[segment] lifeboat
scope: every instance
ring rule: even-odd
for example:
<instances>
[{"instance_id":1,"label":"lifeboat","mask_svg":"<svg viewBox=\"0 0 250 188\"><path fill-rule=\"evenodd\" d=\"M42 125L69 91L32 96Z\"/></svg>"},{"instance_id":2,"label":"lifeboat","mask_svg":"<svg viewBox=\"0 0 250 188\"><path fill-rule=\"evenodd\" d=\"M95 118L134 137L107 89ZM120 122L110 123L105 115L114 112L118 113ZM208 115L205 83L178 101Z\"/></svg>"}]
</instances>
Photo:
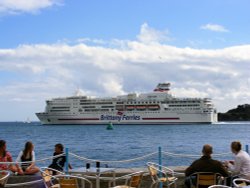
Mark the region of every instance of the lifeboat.
<instances>
[{"instance_id":1,"label":"lifeboat","mask_svg":"<svg viewBox=\"0 0 250 188\"><path fill-rule=\"evenodd\" d=\"M148 105L148 109L151 110L158 110L160 108L159 105Z\"/></svg>"},{"instance_id":2,"label":"lifeboat","mask_svg":"<svg viewBox=\"0 0 250 188\"><path fill-rule=\"evenodd\" d=\"M141 110L145 110L146 108L146 106L144 105L143 105L136 106L136 109Z\"/></svg>"},{"instance_id":3,"label":"lifeboat","mask_svg":"<svg viewBox=\"0 0 250 188\"><path fill-rule=\"evenodd\" d=\"M130 110L134 110L135 108L135 106L131 105L125 107L127 108L125 109Z\"/></svg>"},{"instance_id":4,"label":"lifeboat","mask_svg":"<svg viewBox=\"0 0 250 188\"><path fill-rule=\"evenodd\" d=\"M124 110L124 106L122 105L117 105L116 108L116 110L123 111Z\"/></svg>"}]
</instances>

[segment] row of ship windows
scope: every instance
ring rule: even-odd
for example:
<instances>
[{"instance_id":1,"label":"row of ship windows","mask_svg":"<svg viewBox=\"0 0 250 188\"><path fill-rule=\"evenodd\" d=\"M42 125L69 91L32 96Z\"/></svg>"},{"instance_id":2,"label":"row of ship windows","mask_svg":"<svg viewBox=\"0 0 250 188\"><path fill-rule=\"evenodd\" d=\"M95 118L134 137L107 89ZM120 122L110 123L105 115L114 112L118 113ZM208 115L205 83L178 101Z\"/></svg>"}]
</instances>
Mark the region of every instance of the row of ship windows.
<instances>
[{"instance_id":1,"label":"row of ship windows","mask_svg":"<svg viewBox=\"0 0 250 188\"><path fill-rule=\"evenodd\" d=\"M161 104L159 103L165 104L188 103L201 103L201 101L197 100L192 100L194 101L190 100L191 101L187 100L173 101L157 101L153 100L155 101L140 101L134 102L136 101L126 102L116 102L116 104L135 104L133 105L140 104ZM80 105L98 105L113 104L113 102L112 101L104 102L96 102L90 101L82 102L81 100ZM72 103L66 102L47 102L47 104L56 105L69 105L69 107ZM79 105L78 101L73 103L75 105Z\"/></svg>"},{"instance_id":2,"label":"row of ship windows","mask_svg":"<svg viewBox=\"0 0 250 188\"><path fill-rule=\"evenodd\" d=\"M50 112L70 112L70 110L61 109L58 109L54 110L50 110Z\"/></svg>"},{"instance_id":3,"label":"row of ship windows","mask_svg":"<svg viewBox=\"0 0 250 188\"><path fill-rule=\"evenodd\" d=\"M197 110L201 110L201 108L172 108L170 109L164 109L167 111L184 111Z\"/></svg>"},{"instance_id":4,"label":"row of ship windows","mask_svg":"<svg viewBox=\"0 0 250 188\"><path fill-rule=\"evenodd\" d=\"M145 101L139 102L141 101L136 102L132 101L133 102L116 102L116 104L128 104L132 105L143 104L168 104L185 103L200 103L200 101L147 101L143 102ZM112 102L95 102L91 101L93 102L80 102L80 105L102 105L115 104ZM72 104L70 103L57 103L53 102L53 103L48 102L48 104L55 105L66 105L70 106ZM79 103L73 103L73 105L79 105Z\"/></svg>"},{"instance_id":5,"label":"row of ship windows","mask_svg":"<svg viewBox=\"0 0 250 188\"><path fill-rule=\"evenodd\" d=\"M169 105L169 107L194 107L201 106L199 104L195 104L191 105L190 104L186 105Z\"/></svg>"},{"instance_id":6,"label":"row of ship windows","mask_svg":"<svg viewBox=\"0 0 250 188\"><path fill-rule=\"evenodd\" d=\"M126 104L134 105L143 104L169 104L184 103L200 103L200 101L170 101L166 102L156 101L149 101L143 102L143 101L141 102L118 102L115 104L121 104L119 105ZM113 104L113 102L87 102L85 103L80 103L80 105L100 105L109 104Z\"/></svg>"},{"instance_id":7,"label":"row of ship windows","mask_svg":"<svg viewBox=\"0 0 250 188\"><path fill-rule=\"evenodd\" d=\"M188 104L184 105L169 105L169 107L196 107L201 105L198 104ZM62 106L55 106L57 107L52 107L52 109L68 109L71 107L67 106L68 107ZM81 108L88 109L86 108L91 108L95 109L97 107L95 106L84 106ZM114 106L101 106L101 108L114 108Z\"/></svg>"},{"instance_id":8,"label":"row of ship windows","mask_svg":"<svg viewBox=\"0 0 250 188\"><path fill-rule=\"evenodd\" d=\"M181 111L192 110L200 110L200 108L187 108L183 109L179 108L174 108L170 109L165 109L165 111L176 111L183 110ZM86 112L106 112L110 111L109 109L85 109L84 111ZM126 110L127 112L132 111L157 111L160 109L147 109L149 110L141 109L128 109ZM70 112L70 110L62 110L64 109L60 110L59 109L57 110L50 110L50 112ZM80 112L84 112L83 111L82 109L77 110ZM110 109L112 110L111 111L114 111L114 109Z\"/></svg>"},{"instance_id":9,"label":"row of ship windows","mask_svg":"<svg viewBox=\"0 0 250 188\"><path fill-rule=\"evenodd\" d=\"M201 106L197 104L195 105L169 105L169 107L196 107ZM68 110L71 108L69 107L52 107L52 110L51 111L55 110L62 111L60 110L64 111L62 110ZM86 106L81 108L86 109L85 111L87 111L87 109L96 110L96 107L94 106ZM102 109L114 109L114 106L101 106ZM123 109L122 107L121 109Z\"/></svg>"},{"instance_id":10,"label":"row of ship windows","mask_svg":"<svg viewBox=\"0 0 250 188\"><path fill-rule=\"evenodd\" d=\"M85 103L80 103L80 105L98 105L109 104L113 104L113 102L87 102Z\"/></svg>"},{"instance_id":11,"label":"row of ship windows","mask_svg":"<svg viewBox=\"0 0 250 188\"><path fill-rule=\"evenodd\" d=\"M67 109L71 107L68 106L55 106L57 107L52 107L52 109Z\"/></svg>"}]
</instances>

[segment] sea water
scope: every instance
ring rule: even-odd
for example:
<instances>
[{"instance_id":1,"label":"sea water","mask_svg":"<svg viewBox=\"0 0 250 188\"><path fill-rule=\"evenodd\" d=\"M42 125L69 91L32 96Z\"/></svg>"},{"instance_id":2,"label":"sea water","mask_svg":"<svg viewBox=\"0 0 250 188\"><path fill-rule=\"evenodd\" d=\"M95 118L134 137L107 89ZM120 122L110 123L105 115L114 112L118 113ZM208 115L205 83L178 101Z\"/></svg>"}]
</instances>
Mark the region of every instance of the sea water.
<instances>
[{"instance_id":1,"label":"sea water","mask_svg":"<svg viewBox=\"0 0 250 188\"><path fill-rule=\"evenodd\" d=\"M161 156L163 165L174 166L187 166L201 155L201 149L204 144L210 144L213 146L214 158L221 160L233 159L230 149L231 142L236 140L241 141L244 150L250 142L250 122L227 122L215 124L173 125L114 125L114 130L106 130L107 125L42 125L38 122L27 123L17 122L0 122L0 139L4 139L7 143L7 150L11 152L14 161L20 150L22 150L26 141L32 141L35 147L36 158L38 166L48 166L51 162L51 157L54 151L54 145L61 142L69 151L69 161L73 167L79 167L83 166L90 161L91 165L95 165L95 161L101 161L101 166L118 167L144 167L148 161L157 162Z\"/></svg>"}]
</instances>

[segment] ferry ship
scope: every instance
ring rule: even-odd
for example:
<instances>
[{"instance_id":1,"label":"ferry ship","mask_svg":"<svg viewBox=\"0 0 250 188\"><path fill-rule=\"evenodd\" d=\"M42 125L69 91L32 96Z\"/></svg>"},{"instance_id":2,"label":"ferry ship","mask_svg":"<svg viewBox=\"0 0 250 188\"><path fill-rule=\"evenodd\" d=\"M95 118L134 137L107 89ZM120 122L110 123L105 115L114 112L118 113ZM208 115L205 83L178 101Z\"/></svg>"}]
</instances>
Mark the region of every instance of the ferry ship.
<instances>
[{"instance_id":1,"label":"ferry ship","mask_svg":"<svg viewBox=\"0 0 250 188\"><path fill-rule=\"evenodd\" d=\"M175 97L169 93L170 89L170 83L159 83L153 91L154 92L144 93L138 95L134 93L115 97L103 98L95 98L87 96L80 96L78 95L70 97L60 98L56 98L46 101L46 105L45 112L40 112L36 114L42 124L80 124L84 125L99 124L106 124L110 123L115 124L122 124L126 125L131 124L194 124L204 123L209 124L217 122L217 112L210 98L179 98Z\"/></svg>"}]
</instances>

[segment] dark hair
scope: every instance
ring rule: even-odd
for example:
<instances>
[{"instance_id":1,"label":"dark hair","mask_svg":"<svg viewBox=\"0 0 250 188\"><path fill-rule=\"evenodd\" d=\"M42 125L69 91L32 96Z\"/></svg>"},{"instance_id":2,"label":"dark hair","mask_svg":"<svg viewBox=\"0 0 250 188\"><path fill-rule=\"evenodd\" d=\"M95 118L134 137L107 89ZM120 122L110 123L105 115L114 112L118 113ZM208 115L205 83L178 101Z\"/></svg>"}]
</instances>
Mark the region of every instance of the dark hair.
<instances>
[{"instance_id":1,"label":"dark hair","mask_svg":"<svg viewBox=\"0 0 250 188\"><path fill-rule=\"evenodd\" d=\"M26 141L25 147L23 151L23 153L22 158L23 156L26 160L27 156L32 156L32 149L33 145L32 142L28 141L27 143Z\"/></svg>"},{"instance_id":2,"label":"dark hair","mask_svg":"<svg viewBox=\"0 0 250 188\"><path fill-rule=\"evenodd\" d=\"M0 150L2 150L2 154L3 156L1 157L5 157L6 156L6 152L7 151L3 150L3 148L6 144L6 141L4 140L0 140Z\"/></svg>"},{"instance_id":3,"label":"dark hair","mask_svg":"<svg viewBox=\"0 0 250 188\"><path fill-rule=\"evenodd\" d=\"M62 152L64 150L64 146L60 143L56 144L55 147L59 148Z\"/></svg>"},{"instance_id":4,"label":"dark hair","mask_svg":"<svg viewBox=\"0 0 250 188\"><path fill-rule=\"evenodd\" d=\"M233 141L231 144L231 148L237 152L239 152L241 150L242 146L240 142L238 141Z\"/></svg>"},{"instance_id":5,"label":"dark hair","mask_svg":"<svg viewBox=\"0 0 250 188\"><path fill-rule=\"evenodd\" d=\"M211 145L207 144L206 143L203 147L202 151L205 156L209 156L213 153L213 149Z\"/></svg>"}]
</instances>

